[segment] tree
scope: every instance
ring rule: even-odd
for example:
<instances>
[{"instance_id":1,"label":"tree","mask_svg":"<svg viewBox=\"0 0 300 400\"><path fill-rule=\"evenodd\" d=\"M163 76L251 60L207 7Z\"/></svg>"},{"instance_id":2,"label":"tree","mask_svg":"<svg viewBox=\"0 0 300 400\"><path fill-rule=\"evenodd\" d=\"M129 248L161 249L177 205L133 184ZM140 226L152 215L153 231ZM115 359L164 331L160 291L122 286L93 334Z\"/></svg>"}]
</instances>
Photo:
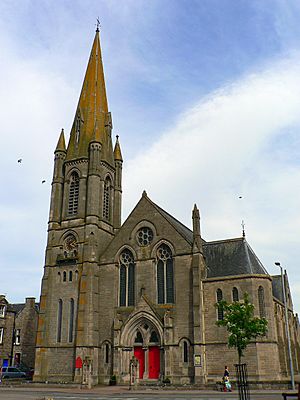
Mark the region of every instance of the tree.
<instances>
[{"instance_id":1,"label":"tree","mask_svg":"<svg viewBox=\"0 0 300 400\"><path fill-rule=\"evenodd\" d=\"M228 303L223 300L219 301L215 306L220 310L223 311L223 319L216 322L217 326L225 326L229 332L228 341L228 347L237 348L239 365L242 359L244 352L251 340L255 339L259 336L265 336L267 332L267 328L268 322L265 318L255 317L254 312L255 306L249 301L249 297L246 292L244 295L243 301L236 301L232 303Z\"/></svg>"}]
</instances>

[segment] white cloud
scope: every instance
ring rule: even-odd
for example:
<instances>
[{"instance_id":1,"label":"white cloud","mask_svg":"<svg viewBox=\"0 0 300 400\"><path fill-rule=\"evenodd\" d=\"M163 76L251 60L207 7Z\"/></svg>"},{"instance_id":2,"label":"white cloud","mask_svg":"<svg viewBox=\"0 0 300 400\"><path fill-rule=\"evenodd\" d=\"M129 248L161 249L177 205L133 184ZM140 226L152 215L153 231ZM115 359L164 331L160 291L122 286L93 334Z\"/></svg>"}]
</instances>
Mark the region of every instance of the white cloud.
<instances>
[{"instance_id":1,"label":"white cloud","mask_svg":"<svg viewBox=\"0 0 300 400\"><path fill-rule=\"evenodd\" d=\"M202 214L202 229L204 237L210 240L241 235L240 219L245 219L247 236L250 242L270 273L276 273L272 265L279 258L284 262L292 281L297 281L297 259L295 255L294 247L299 248L300 219L299 215L300 193L300 158L294 150L298 136L289 134L300 129L300 59L298 54L290 58L276 63L256 73L246 77L212 94L179 117L175 124L156 141L151 148L147 149L125 164L124 179L124 188L127 214L145 188L148 195L156 202L190 226L190 216L193 203L197 202ZM295 306L300 310L300 301L294 298Z\"/></svg>"}]
</instances>

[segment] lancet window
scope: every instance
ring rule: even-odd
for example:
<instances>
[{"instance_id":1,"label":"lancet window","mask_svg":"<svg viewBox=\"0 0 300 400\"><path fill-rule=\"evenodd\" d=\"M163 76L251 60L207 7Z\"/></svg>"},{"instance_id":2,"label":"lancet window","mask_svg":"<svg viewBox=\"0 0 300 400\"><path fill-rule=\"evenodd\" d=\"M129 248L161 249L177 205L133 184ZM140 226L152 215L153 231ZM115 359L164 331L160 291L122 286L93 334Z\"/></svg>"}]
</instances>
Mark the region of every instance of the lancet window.
<instances>
[{"instance_id":1,"label":"lancet window","mask_svg":"<svg viewBox=\"0 0 300 400\"><path fill-rule=\"evenodd\" d=\"M69 196L68 209L68 214L71 215L76 215L78 211L79 191L79 176L77 172L73 172L71 175L70 182Z\"/></svg>"},{"instance_id":2,"label":"lancet window","mask_svg":"<svg viewBox=\"0 0 300 400\"><path fill-rule=\"evenodd\" d=\"M235 286L232 290L232 298L234 302L239 301L239 295L238 290Z\"/></svg>"},{"instance_id":3,"label":"lancet window","mask_svg":"<svg viewBox=\"0 0 300 400\"><path fill-rule=\"evenodd\" d=\"M184 341L183 344L183 362L186 363L188 362L188 345L187 341Z\"/></svg>"},{"instance_id":4,"label":"lancet window","mask_svg":"<svg viewBox=\"0 0 300 400\"><path fill-rule=\"evenodd\" d=\"M219 306L217 309L217 319L219 320L223 320L224 318L224 314L223 309ZM223 300L223 294L221 289L217 289L216 296L217 302L221 302L219 301Z\"/></svg>"},{"instance_id":5,"label":"lancet window","mask_svg":"<svg viewBox=\"0 0 300 400\"><path fill-rule=\"evenodd\" d=\"M171 249L166 244L162 244L157 251L157 296L158 304L174 303L174 276L173 259Z\"/></svg>"},{"instance_id":6,"label":"lancet window","mask_svg":"<svg viewBox=\"0 0 300 400\"><path fill-rule=\"evenodd\" d=\"M62 319L63 305L63 301L60 299L59 298L58 304L58 308L57 325L57 342L61 342L62 324Z\"/></svg>"},{"instance_id":7,"label":"lancet window","mask_svg":"<svg viewBox=\"0 0 300 400\"><path fill-rule=\"evenodd\" d=\"M126 249L120 254L119 262L120 266L120 283L119 288L120 298L119 300L120 306L133 306L135 302L135 270L134 259L133 255L130 250Z\"/></svg>"},{"instance_id":8,"label":"lancet window","mask_svg":"<svg viewBox=\"0 0 300 400\"><path fill-rule=\"evenodd\" d=\"M111 181L109 177L108 176L105 180L104 184L104 188L103 207L103 217L107 220L111 219L110 218L111 199Z\"/></svg>"},{"instance_id":9,"label":"lancet window","mask_svg":"<svg viewBox=\"0 0 300 400\"><path fill-rule=\"evenodd\" d=\"M72 342L73 340L73 336L74 318L74 301L71 297L70 302L70 308L69 313L70 311L69 320L69 342Z\"/></svg>"},{"instance_id":10,"label":"lancet window","mask_svg":"<svg viewBox=\"0 0 300 400\"><path fill-rule=\"evenodd\" d=\"M265 308L264 291L263 287L261 286L259 286L258 290L258 294L259 310L259 314L261 318L266 316Z\"/></svg>"}]
</instances>

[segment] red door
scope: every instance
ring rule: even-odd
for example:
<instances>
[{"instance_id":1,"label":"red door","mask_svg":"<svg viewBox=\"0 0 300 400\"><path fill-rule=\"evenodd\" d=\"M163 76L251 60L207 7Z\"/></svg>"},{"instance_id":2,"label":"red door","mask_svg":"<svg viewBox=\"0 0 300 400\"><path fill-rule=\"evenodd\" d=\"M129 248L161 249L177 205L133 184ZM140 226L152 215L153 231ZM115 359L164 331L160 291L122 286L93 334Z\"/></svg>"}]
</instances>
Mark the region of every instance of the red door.
<instances>
[{"instance_id":1,"label":"red door","mask_svg":"<svg viewBox=\"0 0 300 400\"><path fill-rule=\"evenodd\" d=\"M149 347L149 379L157 379L159 378L160 368L160 350L158 346L153 346Z\"/></svg>"},{"instance_id":2,"label":"red door","mask_svg":"<svg viewBox=\"0 0 300 400\"><path fill-rule=\"evenodd\" d=\"M143 346L138 346L134 347L134 356L138 359L139 363L139 379L143 379L145 364L145 353L143 348L141 347Z\"/></svg>"}]
</instances>

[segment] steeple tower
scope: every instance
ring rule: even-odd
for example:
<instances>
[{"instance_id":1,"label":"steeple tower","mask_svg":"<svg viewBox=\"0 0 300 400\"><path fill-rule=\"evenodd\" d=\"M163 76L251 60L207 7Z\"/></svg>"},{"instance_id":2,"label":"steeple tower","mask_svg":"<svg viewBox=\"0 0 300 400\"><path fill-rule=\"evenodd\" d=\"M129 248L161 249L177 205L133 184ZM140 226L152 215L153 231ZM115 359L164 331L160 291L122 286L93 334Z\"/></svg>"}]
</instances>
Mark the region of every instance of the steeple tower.
<instances>
[{"instance_id":1,"label":"steeple tower","mask_svg":"<svg viewBox=\"0 0 300 400\"><path fill-rule=\"evenodd\" d=\"M103 146L108 148L103 149L106 154L110 146L112 152L111 143L109 143L110 135L109 129L106 129L107 126L111 127L111 118L108 114L108 107L102 58L100 45L99 30L97 29L91 51L83 84L72 127L67 152L66 160L88 157L88 153L89 143L95 139L100 142ZM112 153L107 159L113 161Z\"/></svg>"},{"instance_id":2,"label":"steeple tower","mask_svg":"<svg viewBox=\"0 0 300 400\"><path fill-rule=\"evenodd\" d=\"M37 344L35 380L57 380L51 361L64 349L63 359L68 358L72 360L75 354L83 359L99 352L99 314L97 308L99 304L99 264L101 255L114 237L121 224L122 162L121 150L118 140L114 152L112 142L112 118L108 108L98 28L97 28L90 55L85 76L70 135L69 143L66 149L63 129L60 135L55 152L54 167L48 229L48 237L42 286ZM62 374L68 382L81 377L75 375L70 361L70 368L66 370L62 367L58 374ZM53 331L50 326L56 326Z\"/></svg>"}]
</instances>

